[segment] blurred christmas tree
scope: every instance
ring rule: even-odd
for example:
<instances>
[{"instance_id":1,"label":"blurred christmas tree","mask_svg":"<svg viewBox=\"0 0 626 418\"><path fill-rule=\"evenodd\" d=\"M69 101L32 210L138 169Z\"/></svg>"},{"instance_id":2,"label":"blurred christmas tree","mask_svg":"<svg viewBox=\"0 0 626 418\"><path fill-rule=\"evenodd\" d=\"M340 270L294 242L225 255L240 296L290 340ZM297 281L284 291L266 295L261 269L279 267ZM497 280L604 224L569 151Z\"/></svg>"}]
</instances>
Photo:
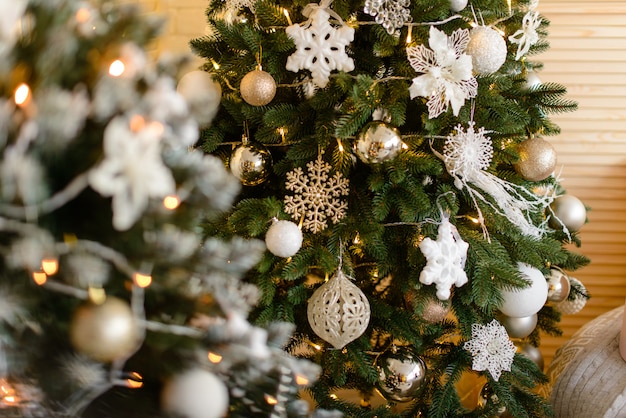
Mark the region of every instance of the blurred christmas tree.
<instances>
[{"instance_id":1,"label":"blurred christmas tree","mask_svg":"<svg viewBox=\"0 0 626 418\"><path fill-rule=\"evenodd\" d=\"M575 110L576 104L566 99L564 86L539 81L536 73L542 66L528 58L547 49L547 20L539 14L537 1L515 0L400 0L322 0L319 4L300 1L211 0L206 11L211 34L191 41L192 50L205 60L205 69L217 79L225 92L214 124L201 132L202 150L220 156L245 186L232 212L204 226L208 235L263 237L269 250L247 278L262 290L261 302L253 314L260 325L278 319L296 323L297 333L288 350L318 363L324 371L310 393L320 407L341 409L350 417L426 416L430 417L485 416L549 417L551 408L536 390L545 381L538 348L541 333L558 334L560 314L580 309L587 297L583 285L564 271L574 271L589 261L568 249L586 219L586 209L578 199L564 193L555 174L556 152L544 137L560 133L549 114ZM458 387L466 376L478 376L482 390L474 403L468 405ZM361 402L352 402L341 388L360 392ZM369 402L376 391L387 399L381 406Z\"/></svg>"},{"instance_id":2,"label":"blurred christmas tree","mask_svg":"<svg viewBox=\"0 0 626 418\"><path fill-rule=\"evenodd\" d=\"M0 233L2 245L0 308L0 415L7 417L222 417L228 410L231 417L309 416L309 404L297 398L298 389L315 381L320 369L314 363L286 355L283 349L294 329L292 324L274 322L263 329L250 324L246 317L260 296L257 287L240 281L242 274L258 262L265 248L262 241L233 237L226 240L209 236L201 240L201 222L229 209L241 186L217 158L188 150L199 138L199 123L206 127L217 111L222 90L205 72L191 72L177 86L175 79L183 58L161 59L157 65L144 51L160 30L161 22L144 17L135 7L124 7L109 1L49 0L10 0L0 4ZM320 416L335 416L335 412L315 411Z\"/></svg>"}]
</instances>

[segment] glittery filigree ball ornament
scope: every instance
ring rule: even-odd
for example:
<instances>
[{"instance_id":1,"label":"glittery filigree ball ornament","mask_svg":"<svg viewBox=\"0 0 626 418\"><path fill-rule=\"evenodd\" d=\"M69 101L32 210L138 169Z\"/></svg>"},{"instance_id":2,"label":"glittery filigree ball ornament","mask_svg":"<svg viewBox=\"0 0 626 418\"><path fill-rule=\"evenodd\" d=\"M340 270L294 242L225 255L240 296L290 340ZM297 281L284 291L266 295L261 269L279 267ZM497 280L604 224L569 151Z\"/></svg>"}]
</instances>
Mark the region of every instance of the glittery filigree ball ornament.
<instances>
[{"instance_id":1,"label":"glittery filigree ball ornament","mask_svg":"<svg viewBox=\"0 0 626 418\"><path fill-rule=\"evenodd\" d=\"M193 369L174 376L166 381L161 394L161 402L162 408L166 413L187 418L219 418L225 416L229 406L229 397L228 390L225 384L211 372L201 369Z\"/></svg>"},{"instance_id":2,"label":"glittery filigree ball ornament","mask_svg":"<svg viewBox=\"0 0 626 418\"><path fill-rule=\"evenodd\" d=\"M468 1L466 0L450 0L450 10L454 12L459 12L463 10L467 5Z\"/></svg>"},{"instance_id":3,"label":"glittery filigree ball ornament","mask_svg":"<svg viewBox=\"0 0 626 418\"><path fill-rule=\"evenodd\" d=\"M196 70L187 73L179 80L177 87L177 91L186 99L191 113L201 126L208 126L212 121L218 111L221 99L222 92L221 85L214 79L212 75L204 71Z\"/></svg>"},{"instance_id":4,"label":"glittery filigree ball ornament","mask_svg":"<svg viewBox=\"0 0 626 418\"><path fill-rule=\"evenodd\" d=\"M535 137L526 140L519 144L517 149L519 154L519 161L514 166L517 173L527 180L532 181L540 181L545 179L552 174L556 166L557 158L556 151L552 145L547 141L540 137Z\"/></svg>"},{"instance_id":5,"label":"glittery filigree ball ornament","mask_svg":"<svg viewBox=\"0 0 626 418\"><path fill-rule=\"evenodd\" d=\"M536 347L531 344L525 343L521 343L518 347L518 351L519 353L533 361L542 372L544 368L544 361L543 356L540 350Z\"/></svg>"},{"instance_id":6,"label":"glittery filigree ball ornament","mask_svg":"<svg viewBox=\"0 0 626 418\"><path fill-rule=\"evenodd\" d=\"M537 324L538 318L538 314L533 314L526 317L511 317L503 315L498 318L499 322L504 326L510 338L524 338L531 334L534 330Z\"/></svg>"},{"instance_id":7,"label":"glittery filigree ball ornament","mask_svg":"<svg viewBox=\"0 0 626 418\"><path fill-rule=\"evenodd\" d=\"M570 296L565 300L556 304L556 308L564 314L569 314L567 315L575 314L579 312L585 307L587 300L583 295L583 293L586 293L586 289L584 285L576 278L569 276L570 284ZM574 292L574 289L577 289L581 292Z\"/></svg>"},{"instance_id":8,"label":"glittery filigree ball ornament","mask_svg":"<svg viewBox=\"0 0 626 418\"><path fill-rule=\"evenodd\" d=\"M526 317L537 313L544 305L547 300L548 291L548 287L546 279L541 271L525 263L518 262L518 270L523 278L530 281L531 285L522 289L508 290L502 290L503 301L500 307L500 311L506 316L519 318Z\"/></svg>"},{"instance_id":9,"label":"glittery filigree ball ornament","mask_svg":"<svg viewBox=\"0 0 626 418\"><path fill-rule=\"evenodd\" d=\"M497 71L505 63L507 52L506 40L495 30L486 26L476 26L470 32L470 39L465 52L472 57L473 72L478 75L488 75Z\"/></svg>"},{"instance_id":10,"label":"glittery filigree ball ornament","mask_svg":"<svg viewBox=\"0 0 626 418\"><path fill-rule=\"evenodd\" d=\"M269 177L272 164L272 158L270 153L262 144L254 144L244 141L241 145L237 146L233 151L230 158L230 171L240 180L243 185L250 186L254 186L262 183Z\"/></svg>"},{"instance_id":11,"label":"glittery filigree ball ornament","mask_svg":"<svg viewBox=\"0 0 626 418\"><path fill-rule=\"evenodd\" d=\"M139 337L138 326L128 303L118 298L108 296L103 303L97 304L90 302L86 302L78 307L74 313L70 324L69 333L70 341L76 351L98 361L107 362L128 356L136 350L140 342Z\"/></svg>"},{"instance_id":12,"label":"glittery filigree ball ornament","mask_svg":"<svg viewBox=\"0 0 626 418\"><path fill-rule=\"evenodd\" d=\"M577 231L586 223L587 213L585 205L575 196L566 194L556 197L550 205L548 212L549 217L550 216L548 224L555 229L562 229L564 225L571 233Z\"/></svg>"},{"instance_id":13,"label":"glittery filigree ball ornament","mask_svg":"<svg viewBox=\"0 0 626 418\"><path fill-rule=\"evenodd\" d=\"M442 322L447 316L450 311L450 301L445 301L430 299L426 304L422 313L421 318L430 323L435 323Z\"/></svg>"},{"instance_id":14,"label":"glittery filigree ball ornament","mask_svg":"<svg viewBox=\"0 0 626 418\"><path fill-rule=\"evenodd\" d=\"M550 273L548 277L548 300L555 302L561 302L568 298L570 290L570 282L569 278L561 269L555 268L551 268Z\"/></svg>"},{"instance_id":15,"label":"glittery filigree ball ornament","mask_svg":"<svg viewBox=\"0 0 626 418\"><path fill-rule=\"evenodd\" d=\"M402 402L408 402L414 399L424 382L427 369L424 361L419 357L414 355L405 349L399 348L395 348L387 351L381 354L376 361L376 365L379 372L379 377L377 383L377 388L381 395L389 401Z\"/></svg>"},{"instance_id":16,"label":"glittery filigree ball ornament","mask_svg":"<svg viewBox=\"0 0 626 418\"><path fill-rule=\"evenodd\" d=\"M264 106L271 102L275 95L276 91L276 83L271 75L260 68L257 68L244 76L240 84L240 92L244 101L253 106Z\"/></svg>"},{"instance_id":17,"label":"glittery filigree ball ornament","mask_svg":"<svg viewBox=\"0 0 626 418\"><path fill-rule=\"evenodd\" d=\"M307 312L309 324L315 333L321 338L333 345L336 349L340 349L363 334L367 328L370 318L370 307L369 302L363 292L339 269L328 281L317 289L308 301Z\"/></svg>"},{"instance_id":18,"label":"glittery filigree ball ornament","mask_svg":"<svg viewBox=\"0 0 626 418\"><path fill-rule=\"evenodd\" d=\"M274 219L272 224L266 233L265 242L268 249L271 253L277 256L286 258L295 255L302 246L303 236L302 232L298 225L288 220L280 220Z\"/></svg>"},{"instance_id":19,"label":"glittery filigree ball ornament","mask_svg":"<svg viewBox=\"0 0 626 418\"><path fill-rule=\"evenodd\" d=\"M370 164L377 164L392 160L400 153L403 145L400 132L393 126L381 121L372 121L365 126L358 134L354 146L354 151L361 161Z\"/></svg>"}]
</instances>

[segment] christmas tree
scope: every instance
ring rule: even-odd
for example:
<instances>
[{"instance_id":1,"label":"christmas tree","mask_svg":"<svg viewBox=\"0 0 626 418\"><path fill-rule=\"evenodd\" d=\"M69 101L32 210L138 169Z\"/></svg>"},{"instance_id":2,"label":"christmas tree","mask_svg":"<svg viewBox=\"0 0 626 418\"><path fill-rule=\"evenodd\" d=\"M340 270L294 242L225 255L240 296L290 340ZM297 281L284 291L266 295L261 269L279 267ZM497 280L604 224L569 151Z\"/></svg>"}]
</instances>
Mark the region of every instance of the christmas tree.
<instances>
[{"instance_id":1,"label":"christmas tree","mask_svg":"<svg viewBox=\"0 0 626 418\"><path fill-rule=\"evenodd\" d=\"M287 355L283 350L293 330L293 325L274 321L261 329L246 320L260 293L255 286L241 281L242 274L259 262L265 247L263 241L202 235L202 223L229 209L241 186L216 157L188 149L197 141L201 126L209 125L218 107L221 88L203 72L187 73L176 83L184 58L164 57L156 62L145 50L161 31L162 21L146 18L137 8L108 1L56 0L13 0L0 4L0 173L0 235L2 239L0 310L0 414L4 417L222 417L227 411L232 417L310 416L308 403L296 397L299 389L312 383L319 373L319 365ZM335 412L319 410L316 416L337 416Z\"/></svg>"},{"instance_id":2,"label":"christmas tree","mask_svg":"<svg viewBox=\"0 0 626 418\"><path fill-rule=\"evenodd\" d=\"M321 377L308 392L319 407L342 410L349 417L551 416L550 406L538 392L545 380L539 348L541 334L559 335L560 313L580 310L587 296L583 285L567 275L589 262L569 245L580 244L577 232L586 220L586 207L560 187L554 148L546 138L560 133L550 114L576 110L562 85L541 82L537 74L542 64L531 58L547 49L548 21L540 15L538 1L514 0L347 0L297 1L212 0L206 11L210 33L191 41L191 47L224 90L215 123L202 131L199 143L205 152L220 156L244 186L232 211L206 224L205 233L226 238L232 234L265 240L268 250L246 279L263 291L253 315L259 325L278 319L296 324L296 334L286 350L321 365ZM467 376L474 377L481 390L475 402L467 402L461 387ZM371 401L377 392L385 399L381 404Z\"/></svg>"}]
</instances>

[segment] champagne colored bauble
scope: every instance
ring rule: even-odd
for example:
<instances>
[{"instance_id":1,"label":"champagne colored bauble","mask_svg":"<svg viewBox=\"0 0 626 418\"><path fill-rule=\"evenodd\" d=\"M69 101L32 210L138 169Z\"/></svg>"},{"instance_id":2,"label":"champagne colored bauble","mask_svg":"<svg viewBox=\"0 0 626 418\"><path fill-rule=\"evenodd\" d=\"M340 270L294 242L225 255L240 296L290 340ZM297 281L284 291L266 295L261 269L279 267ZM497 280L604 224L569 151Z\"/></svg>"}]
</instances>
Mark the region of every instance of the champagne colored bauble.
<instances>
[{"instance_id":1,"label":"champagne colored bauble","mask_svg":"<svg viewBox=\"0 0 626 418\"><path fill-rule=\"evenodd\" d=\"M277 256L286 258L295 255L302 246L303 236L301 229L293 222L286 220L273 220L273 222L266 234L265 241L267 247L270 252Z\"/></svg>"},{"instance_id":2,"label":"champagne colored bauble","mask_svg":"<svg viewBox=\"0 0 626 418\"><path fill-rule=\"evenodd\" d=\"M211 123L218 111L221 99L222 90L220 84L208 73L204 71L196 70L185 74L178 83L177 88L178 93L186 99L191 113L198 123L202 126L207 126Z\"/></svg>"},{"instance_id":3,"label":"champagne colored bauble","mask_svg":"<svg viewBox=\"0 0 626 418\"><path fill-rule=\"evenodd\" d=\"M454 12L459 12L463 10L467 5L468 1L466 0L450 0L450 10Z\"/></svg>"},{"instance_id":4,"label":"champagne colored bauble","mask_svg":"<svg viewBox=\"0 0 626 418\"><path fill-rule=\"evenodd\" d=\"M569 314L567 315L575 314L579 312L585 307L587 300L582 294L574 293L574 297L570 300L569 296L563 301L556 304L557 309L561 311L564 314ZM586 289L584 285L577 279L573 277L569 277L570 283L570 294L575 287L581 291L581 292L586 293Z\"/></svg>"},{"instance_id":5,"label":"champagne colored bauble","mask_svg":"<svg viewBox=\"0 0 626 418\"><path fill-rule=\"evenodd\" d=\"M510 338L524 338L531 334L534 330L537 324L538 318L538 314L533 314L526 317L511 317L504 315L498 318L499 322L504 326Z\"/></svg>"},{"instance_id":6,"label":"champagne colored bauble","mask_svg":"<svg viewBox=\"0 0 626 418\"><path fill-rule=\"evenodd\" d=\"M355 153L361 161L370 164L377 164L392 160L400 153L403 145L400 132L393 126L381 121L374 121L367 124L358 134L354 146Z\"/></svg>"},{"instance_id":7,"label":"champagne colored bauble","mask_svg":"<svg viewBox=\"0 0 626 418\"><path fill-rule=\"evenodd\" d=\"M514 166L517 173L527 180L532 181L540 181L545 179L552 174L556 166L557 158L556 151L552 145L547 141L540 137L536 137L525 140L518 145L519 160Z\"/></svg>"},{"instance_id":8,"label":"champagne colored bauble","mask_svg":"<svg viewBox=\"0 0 626 418\"><path fill-rule=\"evenodd\" d=\"M431 299L429 300L424 308L421 318L430 323L435 323L442 322L447 316L450 311L450 305L449 301L443 301Z\"/></svg>"},{"instance_id":9,"label":"champagne colored bauble","mask_svg":"<svg viewBox=\"0 0 626 418\"><path fill-rule=\"evenodd\" d=\"M533 361L538 367L542 372L544 368L544 359L542 354L540 350L536 347L531 344L525 343L521 343L518 347L518 352Z\"/></svg>"},{"instance_id":10,"label":"champagne colored bauble","mask_svg":"<svg viewBox=\"0 0 626 418\"><path fill-rule=\"evenodd\" d=\"M379 378L377 382L377 388L381 395L389 401L402 402L407 402L413 400L424 382L426 373L426 366L424 361L420 357L416 356L404 349L398 348L389 350L379 356L376 363L379 373Z\"/></svg>"},{"instance_id":11,"label":"champagne colored bauble","mask_svg":"<svg viewBox=\"0 0 626 418\"><path fill-rule=\"evenodd\" d=\"M497 71L505 63L507 52L506 40L495 30L486 26L476 26L470 32L470 39L465 52L472 57L473 72L478 75L488 75Z\"/></svg>"},{"instance_id":12,"label":"champagne colored bauble","mask_svg":"<svg viewBox=\"0 0 626 418\"><path fill-rule=\"evenodd\" d=\"M201 369L193 369L173 377L166 382L161 393L161 402L162 408L166 413L186 418L217 418L224 417L229 407L229 397L228 390L225 384L211 372Z\"/></svg>"},{"instance_id":13,"label":"champagne colored bauble","mask_svg":"<svg viewBox=\"0 0 626 418\"><path fill-rule=\"evenodd\" d=\"M548 300L555 302L561 302L567 299L569 295L570 289L570 282L569 278L561 269L555 268L551 268L549 277L548 278Z\"/></svg>"},{"instance_id":14,"label":"champagne colored bauble","mask_svg":"<svg viewBox=\"0 0 626 418\"><path fill-rule=\"evenodd\" d=\"M503 302L499 310L506 316L520 318L530 316L537 313L544 305L547 299L548 291L548 287L546 279L540 270L525 263L518 262L518 269L522 277L529 281L532 285L523 289L507 290L502 291Z\"/></svg>"},{"instance_id":15,"label":"champagne colored bauble","mask_svg":"<svg viewBox=\"0 0 626 418\"><path fill-rule=\"evenodd\" d=\"M506 407L500 402L498 396L494 392L489 386L490 385L485 384L481 390L478 399L478 405L485 408L492 408L492 415L489 417L512 418L511 414L507 411Z\"/></svg>"},{"instance_id":16,"label":"champagne colored bauble","mask_svg":"<svg viewBox=\"0 0 626 418\"><path fill-rule=\"evenodd\" d=\"M340 349L363 334L367 328L370 318L370 305L364 293L339 269L328 281L317 289L308 301L307 314L309 323L313 331L321 338L333 345L336 349Z\"/></svg>"},{"instance_id":17,"label":"champagne colored bauble","mask_svg":"<svg viewBox=\"0 0 626 418\"><path fill-rule=\"evenodd\" d=\"M260 69L257 69L245 75L241 81L240 90L242 98L249 104L253 106L264 106L271 102L275 95L276 91L276 82L270 74Z\"/></svg>"},{"instance_id":18,"label":"champagne colored bauble","mask_svg":"<svg viewBox=\"0 0 626 418\"><path fill-rule=\"evenodd\" d=\"M262 183L269 177L272 164L272 158L270 153L262 144L252 144L248 142L244 142L233 150L230 160L230 171L240 180L243 185L250 186L254 186Z\"/></svg>"},{"instance_id":19,"label":"champagne colored bauble","mask_svg":"<svg viewBox=\"0 0 626 418\"><path fill-rule=\"evenodd\" d=\"M80 305L73 315L69 330L69 335L71 343L78 352L98 361L107 362L130 355L137 349L140 342L139 337L138 326L128 303L118 298L109 296L102 304L96 304L89 302Z\"/></svg>"},{"instance_id":20,"label":"champagne colored bauble","mask_svg":"<svg viewBox=\"0 0 626 418\"><path fill-rule=\"evenodd\" d=\"M548 224L555 229L562 229L564 225L571 233L577 231L586 223L587 215L587 211L585 205L576 197L568 194L556 197L550 205L550 209L548 213L550 217Z\"/></svg>"}]
</instances>

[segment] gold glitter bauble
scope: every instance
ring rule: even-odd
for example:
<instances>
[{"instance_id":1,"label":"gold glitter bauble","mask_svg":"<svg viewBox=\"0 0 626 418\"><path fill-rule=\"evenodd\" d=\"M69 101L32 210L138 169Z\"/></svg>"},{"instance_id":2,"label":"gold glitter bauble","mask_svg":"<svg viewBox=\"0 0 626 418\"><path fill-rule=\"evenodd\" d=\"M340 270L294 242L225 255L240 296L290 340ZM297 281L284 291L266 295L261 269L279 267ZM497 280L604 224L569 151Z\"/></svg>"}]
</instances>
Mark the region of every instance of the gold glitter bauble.
<instances>
[{"instance_id":1,"label":"gold glitter bauble","mask_svg":"<svg viewBox=\"0 0 626 418\"><path fill-rule=\"evenodd\" d=\"M245 75L241 81L240 90L242 98L249 104L253 106L264 106L271 102L275 95L276 91L276 83L272 76L268 73L260 69L257 69Z\"/></svg>"},{"instance_id":2,"label":"gold glitter bauble","mask_svg":"<svg viewBox=\"0 0 626 418\"><path fill-rule=\"evenodd\" d=\"M75 312L71 322L69 331L71 344L79 352L98 361L109 362L132 354L139 344L139 335L137 325L130 307L128 303L115 297L107 297L103 304L96 304L89 302L82 304Z\"/></svg>"},{"instance_id":3,"label":"gold glitter bauble","mask_svg":"<svg viewBox=\"0 0 626 418\"><path fill-rule=\"evenodd\" d=\"M532 181L540 181L545 179L552 174L556 166L556 152L553 146L547 141L539 137L524 140L519 146L518 144L518 151L520 158L519 162L514 165L516 172L527 180Z\"/></svg>"}]
</instances>

